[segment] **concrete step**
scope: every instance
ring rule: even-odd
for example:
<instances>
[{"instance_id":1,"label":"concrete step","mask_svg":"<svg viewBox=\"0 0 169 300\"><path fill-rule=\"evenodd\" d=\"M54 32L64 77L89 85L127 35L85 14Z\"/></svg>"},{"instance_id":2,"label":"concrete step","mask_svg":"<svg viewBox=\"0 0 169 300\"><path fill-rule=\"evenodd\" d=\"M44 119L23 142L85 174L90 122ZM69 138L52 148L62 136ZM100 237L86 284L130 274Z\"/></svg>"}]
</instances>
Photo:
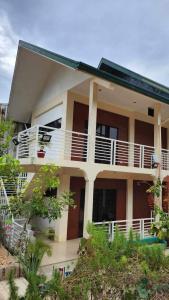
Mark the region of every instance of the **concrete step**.
<instances>
[{"instance_id":1,"label":"concrete step","mask_svg":"<svg viewBox=\"0 0 169 300\"><path fill-rule=\"evenodd\" d=\"M20 278L15 279L16 286L18 287L18 292L19 296L24 296L26 291L27 286L28 284L25 278L22 277ZM4 280L6 281L1 281L0 284L0 300L8 300L9 298L9 288L8 281Z\"/></svg>"}]
</instances>

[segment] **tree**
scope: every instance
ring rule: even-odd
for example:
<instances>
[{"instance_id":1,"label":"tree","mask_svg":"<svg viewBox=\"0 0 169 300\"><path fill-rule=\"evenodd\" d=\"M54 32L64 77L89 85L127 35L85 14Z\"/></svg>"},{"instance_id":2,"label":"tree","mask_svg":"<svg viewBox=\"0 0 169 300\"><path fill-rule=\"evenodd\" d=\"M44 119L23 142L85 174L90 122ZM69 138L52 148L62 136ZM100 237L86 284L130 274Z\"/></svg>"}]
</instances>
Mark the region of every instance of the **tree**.
<instances>
[{"instance_id":1,"label":"tree","mask_svg":"<svg viewBox=\"0 0 169 300\"><path fill-rule=\"evenodd\" d=\"M14 218L20 217L25 218L25 222L24 231L27 225L32 219L34 217L48 218L49 222L56 219L61 217L63 210L69 206L74 206L73 195L71 192L64 192L58 197L49 193L47 196L46 191L50 191L53 189L57 189L60 183L58 172L59 168L54 165L47 165L40 168L39 172L35 176L31 183L23 185L19 192L17 188L18 184L18 177L21 172L23 172L23 169L20 164L19 160L11 156L8 152L8 148L12 138L13 129L14 127L12 123L7 121L3 121L0 125L0 139L4 140L0 148L0 175L3 179L3 183L7 191L11 185L15 187L13 191L13 195L9 199L9 205L1 205L0 209L7 211L9 215L12 214ZM23 241L26 235L23 233Z\"/></svg>"},{"instance_id":2,"label":"tree","mask_svg":"<svg viewBox=\"0 0 169 300\"><path fill-rule=\"evenodd\" d=\"M16 195L10 199L10 206L9 208L12 213L14 217L23 216L26 220L26 224L30 222L34 217L49 218L49 222L56 219L60 218L64 209L68 206L74 206L73 194L70 192L63 192L59 197L51 195L46 195L46 191L49 191L53 189L57 189L60 183L59 176L58 178L57 174L59 167L52 165L46 165L41 167L38 173L32 181L31 184L32 192L28 191L29 187L25 187L24 191Z\"/></svg>"},{"instance_id":3,"label":"tree","mask_svg":"<svg viewBox=\"0 0 169 300\"><path fill-rule=\"evenodd\" d=\"M4 121L4 120L0 122L0 157L8 153L7 152L7 151L9 147L10 143L11 142L14 131L14 124L10 121Z\"/></svg>"}]
</instances>

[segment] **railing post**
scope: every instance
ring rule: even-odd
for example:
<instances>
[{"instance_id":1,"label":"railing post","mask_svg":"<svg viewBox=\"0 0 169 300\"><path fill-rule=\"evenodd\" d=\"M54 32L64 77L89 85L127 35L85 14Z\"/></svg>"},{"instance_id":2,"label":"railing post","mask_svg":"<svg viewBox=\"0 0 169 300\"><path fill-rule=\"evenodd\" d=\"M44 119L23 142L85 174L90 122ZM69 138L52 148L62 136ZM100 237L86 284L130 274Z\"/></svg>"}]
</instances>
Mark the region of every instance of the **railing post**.
<instances>
[{"instance_id":1,"label":"railing post","mask_svg":"<svg viewBox=\"0 0 169 300\"><path fill-rule=\"evenodd\" d=\"M143 218L142 221L142 238L144 239L145 234L144 231L145 227L144 224L145 220Z\"/></svg>"},{"instance_id":2,"label":"railing post","mask_svg":"<svg viewBox=\"0 0 169 300\"><path fill-rule=\"evenodd\" d=\"M141 168L142 164L142 153L141 155L142 151L142 145L139 145L139 168Z\"/></svg>"},{"instance_id":3,"label":"railing post","mask_svg":"<svg viewBox=\"0 0 169 300\"><path fill-rule=\"evenodd\" d=\"M140 218L139 222L139 226L140 236L140 240L142 236L142 223Z\"/></svg>"},{"instance_id":4,"label":"railing post","mask_svg":"<svg viewBox=\"0 0 169 300\"><path fill-rule=\"evenodd\" d=\"M115 226L115 222L113 220L111 223L111 241L115 240L114 239Z\"/></svg>"},{"instance_id":5,"label":"railing post","mask_svg":"<svg viewBox=\"0 0 169 300\"><path fill-rule=\"evenodd\" d=\"M144 151L145 153L144 149L144 145L141 145L141 168L144 168Z\"/></svg>"},{"instance_id":6,"label":"railing post","mask_svg":"<svg viewBox=\"0 0 169 300\"><path fill-rule=\"evenodd\" d=\"M113 162L113 157L114 153L113 152L113 147L114 141L115 140L111 139L111 143L110 156L110 163L112 166Z\"/></svg>"},{"instance_id":7,"label":"railing post","mask_svg":"<svg viewBox=\"0 0 169 300\"><path fill-rule=\"evenodd\" d=\"M39 134L39 125L36 126L35 137L35 154L34 156L36 159L38 150ZM28 148L30 146L28 142Z\"/></svg>"},{"instance_id":8,"label":"railing post","mask_svg":"<svg viewBox=\"0 0 169 300\"><path fill-rule=\"evenodd\" d=\"M113 155L113 163L115 166L116 162L116 156L117 146L117 142L118 141L114 140L114 144Z\"/></svg>"}]
</instances>

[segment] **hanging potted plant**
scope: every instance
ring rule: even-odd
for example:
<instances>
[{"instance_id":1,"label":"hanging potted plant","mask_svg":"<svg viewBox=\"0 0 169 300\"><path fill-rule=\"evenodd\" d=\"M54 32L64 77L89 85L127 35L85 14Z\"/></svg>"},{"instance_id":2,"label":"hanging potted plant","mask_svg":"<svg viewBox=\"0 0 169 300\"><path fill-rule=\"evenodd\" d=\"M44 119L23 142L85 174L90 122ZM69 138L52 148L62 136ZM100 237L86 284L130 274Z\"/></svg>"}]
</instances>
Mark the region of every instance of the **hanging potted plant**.
<instances>
[{"instance_id":1,"label":"hanging potted plant","mask_svg":"<svg viewBox=\"0 0 169 300\"><path fill-rule=\"evenodd\" d=\"M44 158L45 156L46 151L44 151L44 145L42 144L40 144L40 150L37 151L37 157L40 158Z\"/></svg>"}]
</instances>

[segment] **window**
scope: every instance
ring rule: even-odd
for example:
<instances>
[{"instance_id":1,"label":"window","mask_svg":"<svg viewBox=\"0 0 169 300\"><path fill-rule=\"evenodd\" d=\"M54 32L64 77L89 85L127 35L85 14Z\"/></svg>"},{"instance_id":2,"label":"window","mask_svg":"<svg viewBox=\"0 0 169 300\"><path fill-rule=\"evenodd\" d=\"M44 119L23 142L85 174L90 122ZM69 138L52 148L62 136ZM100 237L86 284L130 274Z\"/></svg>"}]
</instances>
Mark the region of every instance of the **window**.
<instances>
[{"instance_id":1,"label":"window","mask_svg":"<svg viewBox=\"0 0 169 300\"><path fill-rule=\"evenodd\" d=\"M99 136L105 137L113 139L117 139L118 137L118 128L112 127L111 126L97 123L96 130L96 135Z\"/></svg>"},{"instance_id":2,"label":"window","mask_svg":"<svg viewBox=\"0 0 169 300\"><path fill-rule=\"evenodd\" d=\"M47 126L60 129L61 128L62 118L60 118L47 124L44 126Z\"/></svg>"}]
</instances>

